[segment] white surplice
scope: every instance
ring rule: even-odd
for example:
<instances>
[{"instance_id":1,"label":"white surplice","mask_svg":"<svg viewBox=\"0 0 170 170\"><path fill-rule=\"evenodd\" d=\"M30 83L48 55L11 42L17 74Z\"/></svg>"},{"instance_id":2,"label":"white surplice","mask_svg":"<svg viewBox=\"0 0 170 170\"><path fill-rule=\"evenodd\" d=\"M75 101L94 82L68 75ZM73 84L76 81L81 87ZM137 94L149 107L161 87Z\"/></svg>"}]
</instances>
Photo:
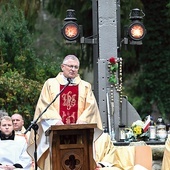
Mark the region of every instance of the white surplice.
<instances>
[{"instance_id":1,"label":"white surplice","mask_svg":"<svg viewBox=\"0 0 170 170\"><path fill-rule=\"evenodd\" d=\"M15 136L14 140L0 140L0 163L3 165L12 165L17 163L21 165L22 165L23 169L26 170L30 170L31 164L32 163L31 158L28 154L26 150L27 148L27 143L24 136L20 136L16 135Z\"/></svg>"}]
</instances>

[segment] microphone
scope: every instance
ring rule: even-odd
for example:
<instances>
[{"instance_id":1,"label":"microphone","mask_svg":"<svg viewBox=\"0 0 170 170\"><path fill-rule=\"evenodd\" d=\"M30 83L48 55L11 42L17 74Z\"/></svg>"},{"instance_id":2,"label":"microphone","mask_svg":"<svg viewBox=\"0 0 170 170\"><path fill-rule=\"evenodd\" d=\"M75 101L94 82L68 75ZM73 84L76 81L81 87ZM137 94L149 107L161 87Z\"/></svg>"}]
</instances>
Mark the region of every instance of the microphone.
<instances>
[{"instance_id":1,"label":"microphone","mask_svg":"<svg viewBox=\"0 0 170 170\"><path fill-rule=\"evenodd\" d=\"M72 79L71 78L67 78L68 84L72 84Z\"/></svg>"}]
</instances>

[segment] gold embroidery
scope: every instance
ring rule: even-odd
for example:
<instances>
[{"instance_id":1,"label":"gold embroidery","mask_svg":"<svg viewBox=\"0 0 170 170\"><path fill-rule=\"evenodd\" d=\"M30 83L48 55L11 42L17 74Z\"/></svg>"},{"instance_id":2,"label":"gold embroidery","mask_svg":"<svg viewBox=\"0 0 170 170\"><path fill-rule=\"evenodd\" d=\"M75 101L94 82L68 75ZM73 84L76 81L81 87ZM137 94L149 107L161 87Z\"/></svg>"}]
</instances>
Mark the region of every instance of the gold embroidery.
<instances>
[{"instance_id":1,"label":"gold embroidery","mask_svg":"<svg viewBox=\"0 0 170 170\"><path fill-rule=\"evenodd\" d=\"M66 124L71 124L72 122L76 122L75 118L76 114L74 111L71 115L68 111L67 113L64 111L61 112L63 113L62 116L63 114L62 118L65 119Z\"/></svg>"},{"instance_id":2,"label":"gold embroidery","mask_svg":"<svg viewBox=\"0 0 170 170\"><path fill-rule=\"evenodd\" d=\"M72 96L72 91L70 91L66 94L63 94L62 96L64 103L63 101L63 106L66 106L68 111L69 110L72 108L70 107L74 107L76 104L76 98L75 100L76 94L73 94Z\"/></svg>"}]
</instances>

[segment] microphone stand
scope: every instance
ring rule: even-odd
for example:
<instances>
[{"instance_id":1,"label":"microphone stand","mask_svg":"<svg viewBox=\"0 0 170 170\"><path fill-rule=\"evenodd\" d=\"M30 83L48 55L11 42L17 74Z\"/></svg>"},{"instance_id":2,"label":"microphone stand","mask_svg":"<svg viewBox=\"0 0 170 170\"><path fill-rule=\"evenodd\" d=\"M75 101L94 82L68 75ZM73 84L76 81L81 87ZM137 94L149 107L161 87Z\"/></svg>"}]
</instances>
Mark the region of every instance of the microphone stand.
<instances>
[{"instance_id":1,"label":"microphone stand","mask_svg":"<svg viewBox=\"0 0 170 170\"><path fill-rule=\"evenodd\" d=\"M70 83L71 85L71 79L69 78L67 78L68 83L64 86L61 90L52 101L53 102L49 103L42 113L33 121L32 121L30 125L24 133L25 135L30 129L31 131L31 127L34 131L34 139L35 147L34 156L35 166L35 170L37 170L38 166L37 165L37 140L36 142L37 131L39 127L38 128L37 122L39 119L47 110L51 105L65 89Z\"/></svg>"}]
</instances>

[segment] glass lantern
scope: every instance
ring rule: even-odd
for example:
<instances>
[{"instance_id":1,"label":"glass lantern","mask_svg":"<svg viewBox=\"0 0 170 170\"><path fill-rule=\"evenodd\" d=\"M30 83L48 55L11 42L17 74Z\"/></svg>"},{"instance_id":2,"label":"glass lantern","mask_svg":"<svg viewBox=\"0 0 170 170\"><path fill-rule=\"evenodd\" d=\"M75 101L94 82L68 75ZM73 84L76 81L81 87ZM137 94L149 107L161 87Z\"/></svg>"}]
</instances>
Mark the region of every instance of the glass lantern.
<instances>
[{"instance_id":1,"label":"glass lantern","mask_svg":"<svg viewBox=\"0 0 170 170\"><path fill-rule=\"evenodd\" d=\"M124 142L126 138L125 127L125 125L119 125L119 140L120 142Z\"/></svg>"},{"instance_id":2,"label":"glass lantern","mask_svg":"<svg viewBox=\"0 0 170 170\"><path fill-rule=\"evenodd\" d=\"M160 117L159 117L156 123L156 135L158 140L164 142L166 139L167 135L166 126L163 119Z\"/></svg>"}]
</instances>

